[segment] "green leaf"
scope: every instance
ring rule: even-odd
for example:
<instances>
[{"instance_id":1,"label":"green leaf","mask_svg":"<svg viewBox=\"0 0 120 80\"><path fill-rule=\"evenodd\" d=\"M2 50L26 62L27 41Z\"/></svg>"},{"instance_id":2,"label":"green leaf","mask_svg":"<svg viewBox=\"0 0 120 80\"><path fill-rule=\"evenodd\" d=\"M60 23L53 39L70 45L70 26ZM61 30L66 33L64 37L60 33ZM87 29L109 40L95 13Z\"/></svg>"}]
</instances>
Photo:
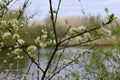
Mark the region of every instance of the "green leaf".
<instances>
[{"instance_id":1,"label":"green leaf","mask_svg":"<svg viewBox=\"0 0 120 80\"><path fill-rule=\"evenodd\" d=\"M109 21L112 21L118 18L116 17L115 16L113 12L112 14L108 15L109 19Z\"/></svg>"},{"instance_id":2,"label":"green leaf","mask_svg":"<svg viewBox=\"0 0 120 80\"><path fill-rule=\"evenodd\" d=\"M75 64L79 64L79 60L77 58L75 61Z\"/></svg>"},{"instance_id":3,"label":"green leaf","mask_svg":"<svg viewBox=\"0 0 120 80\"><path fill-rule=\"evenodd\" d=\"M112 19L114 17L114 13L113 13L109 15L109 19Z\"/></svg>"},{"instance_id":4,"label":"green leaf","mask_svg":"<svg viewBox=\"0 0 120 80\"><path fill-rule=\"evenodd\" d=\"M77 80L79 80L79 78L74 79Z\"/></svg>"},{"instance_id":5,"label":"green leaf","mask_svg":"<svg viewBox=\"0 0 120 80\"><path fill-rule=\"evenodd\" d=\"M108 8L105 8L105 12L108 13L109 12Z\"/></svg>"},{"instance_id":6,"label":"green leaf","mask_svg":"<svg viewBox=\"0 0 120 80\"><path fill-rule=\"evenodd\" d=\"M85 69L87 72L90 72L90 67L88 66L86 66Z\"/></svg>"},{"instance_id":7,"label":"green leaf","mask_svg":"<svg viewBox=\"0 0 120 80\"><path fill-rule=\"evenodd\" d=\"M35 59L39 56L37 54L33 54L33 58Z\"/></svg>"}]
</instances>

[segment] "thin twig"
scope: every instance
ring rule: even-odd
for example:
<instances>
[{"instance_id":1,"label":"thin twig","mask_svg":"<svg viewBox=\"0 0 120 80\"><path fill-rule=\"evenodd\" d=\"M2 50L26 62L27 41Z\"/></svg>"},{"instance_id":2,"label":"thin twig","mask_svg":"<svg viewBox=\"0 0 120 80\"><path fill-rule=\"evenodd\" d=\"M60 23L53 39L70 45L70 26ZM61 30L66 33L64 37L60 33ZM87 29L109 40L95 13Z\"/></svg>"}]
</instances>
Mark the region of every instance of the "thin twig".
<instances>
[{"instance_id":1,"label":"thin twig","mask_svg":"<svg viewBox=\"0 0 120 80\"><path fill-rule=\"evenodd\" d=\"M53 27L54 35L55 33L56 46L51 56L47 65L45 69L45 71L41 79L42 80L44 80L45 77L51 63L57 50L58 50L59 45L58 42L56 30L56 21L54 21L53 9L52 4L52 0L49 0L50 8L51 18ZM58 13L61 1L59 0L59 3L57 13ZM54 20L57 20L57 16L56 19Z\"/></svg>"},{"instance_id":2,"label":"thin twig","mask_svg":"<svg viewBox=\"0 0 120 80\"><path fill-rule=\"evenodd\" d=\"M0 9L1 10L10 4L13 0L12 0L8 2L7 1L6 5L1 6Z\"/></svg>"},{"instance_id":3,"label":"thin twig","mask_svg":"<svg viewBox=\"0 0 120 80\"><path fill-rule=\"evenodd\" d=\"M50 80L57 74L64 69L75 61L79 59L82 55L80 56L78 56L74 59L64 65L58 70L55 71L52 75L49 80ZM87 53L87 52L95 47L96 46L92 46L92 47L87 50L88 51L83 52L83 55Z\"/></svg>"},{"instance_id":4,"label":"thin twig","mask_svg":"<svg viewBox=\"0 0 120 80\"><path fill-rule=\"evenodd\" d=\"M80 33L77 34L69 37L61 41L60 44L68 40L76 37L85 33L93 31L99 29L101 27L98 27L94 28L90 30L85 30L84 32Z\"/></svg>"},{"instance_id":5,"label":"thin twig","mask_svg":"<svg viewBox=\"0 0 120 80\"><path fill-rule=\"evenodd\" d=\"M15 5L18 0L17 0L8 8L10 8Z\"/></svg>"},{"instance_id":6,"label":"thin twig","mask_svg":"<svg viewBox=\"0 0 120 80\"><path fill-rule=\"evenodd\" d=\"M63 54L65 50L69 43L69 41L68 41L62 52L61 54L60 52L60 55L58 59L57 63L54 70L52 71L56 71L56 70L58 67L58 65Z\"/></svg>"},{"instance_id":7,"label":"thin twig","mask_svg":"<svg viewBox=\"0 0 120 80\"><path fill-rule=\"evenodd\" d=\"M16 42L20 47L23 51L34 64L44 73L44 71L34 59L35 58L31 57L21 44L20 44L18 40L16 40ZM15 34L8 28L5 29L10 30L8 31L12 34Z\"/></svg>"},{"instance_id":8,"label":"thin twig","mask_svg":"<svg viewBox=\"0 0 120 80\"><path fill-rule=\"evenodd\" d=\"M33 63L44 73L44 71L34 59L34 58L29 55L28 53L18 41L16 41L23 50L24 54L25 52L26 54Z\"/></svg>"},{"instance_id":9,"label":"thin twig","mask_svg":"<svg viewBox=\"0 0 120 80\"><path fill-rule=\"evenodd\" d=\"M55 26L57 22L58 13L60 8L61 2L61 0L59 0L58 7L56 12L55 21Z\"/></svg>"},{"instance_id":10,"label":"thin twig","mask_svg":"<svg viewBox=\"0 0 120 80\"><path fill-rule=\"evenodd\" d=\"M66 36L69 31L71 27L72 26L70 26L63 35L59 41L60 41Z\"/></svg>"},{"instance_id":11,"label":"thin twig","mask_svg":"<svg viewBox=\"0 0 120 80\"><path fill-rule=\"evenodd\" d=\"M52 0L49 0L50 8L51 17L53 29L55 37L56 43L58 43L57 35L56 30L56 24L54 18L54 16L52 4Z\"/></svg>"},{"instance_id":12,"label":"thin twig","mask_svg":"<svg viewBox=\"0 0 120 80\"><path fill-rule=\"evenodd\" d=\"M26 1L26 0L25 1L23 5L22 10L21 9L17 18L18 21L22 15L23 15L24 11L26 8L29 1L29 0Z\"/></svg>"},{"instance_id":13,"label":"thin twig","mask_svg":"<svg viewBox=\"0 0 120 80\"><path fill-rule=\"evenodd\" d=\"M67 48L76 46L90 42L100 39L100 37L98 37L96 38L87 40L87 41L76 43L78 44L68 45ZM63 48L59 48L58 50L65 49Z\"/></svg>"},{"instance_id":14,"label":"thin twig","mask_svg":"<svg viewBox=\"0 0 120 80\"><path fill-rule=\"evenodd\" d=\"M33 63L34 62L31 62L27 71L26 74L28 74Z\"/></svg>"}]
</instances>

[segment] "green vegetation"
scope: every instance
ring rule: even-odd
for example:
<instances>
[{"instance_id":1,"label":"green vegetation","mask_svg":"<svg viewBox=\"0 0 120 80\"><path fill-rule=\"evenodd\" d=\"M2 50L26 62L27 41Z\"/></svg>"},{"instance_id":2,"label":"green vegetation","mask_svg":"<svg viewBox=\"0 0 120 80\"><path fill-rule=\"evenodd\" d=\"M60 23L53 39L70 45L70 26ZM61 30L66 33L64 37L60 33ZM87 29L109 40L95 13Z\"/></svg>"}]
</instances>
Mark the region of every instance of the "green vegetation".
<instances>
[{"instance_id":1,"label":"green vegetation","mask_svg":"<svg viewBox=\"0 0 120 80\"><path fill-rule=\"evenodd\" d=\"M36 36L40 36L41 34L42 29L46 30L48 33L47 32L48 38L49 39L51 39L51 35L50 34L52 30L52 25L50 25L50 21L46 21L45 19L46 24L45 22L46 25L33 25L35 24L31 25L22 27L20 27L18 32L21 36L21 38L22 38L26 41L25 45L27 46L31 44L35 44L35 42L33 42L36 38ZM84 27L84 25L86 29L89 30L97 27L100 26L103 20L99 15L97 16L91 16L83 18L81 22L83 22L82 24L78 24L80 25ZM56 30L57 34L57 35L60 39L63 35L62 33L65 33L68 28L68 26L62 26L62 24L57 24ZM119 30L119 23L117 23L113 22L112 24L105 26L107 29L111 30L111 27L113 31L111 32L114 34L120 35L119 34L118 32L120 32L115 30ZM8 46L12 46L14 45L14 41L9 39L5 41L5 45ZM96 31L92 31L89 33L93 35L92 36L94 35L95 36L99 35L97 33L97 29ZM80 26L75 27L77 28ZM70 35L70 33L67 34ZM23 18L22 20L24 20ZM119 37L118 35L117 37ZM112 27L113 26L115 27ZM118 33L115 33L116 32Z\"/></svg>"}]
</instances>

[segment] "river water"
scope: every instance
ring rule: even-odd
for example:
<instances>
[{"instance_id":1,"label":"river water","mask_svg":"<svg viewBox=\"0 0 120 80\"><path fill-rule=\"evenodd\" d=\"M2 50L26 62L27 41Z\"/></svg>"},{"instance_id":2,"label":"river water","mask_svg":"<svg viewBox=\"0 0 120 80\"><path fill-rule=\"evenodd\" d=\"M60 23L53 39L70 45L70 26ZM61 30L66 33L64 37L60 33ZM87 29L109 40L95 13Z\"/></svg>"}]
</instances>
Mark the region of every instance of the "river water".
<instances>
[{"instance_id":1,"label":"river water","mask_svg":"<svg viewBox=\"0 0 120 80\"><path fill-rule=\"evenodd\" d=\"M23 76L21 75L29 71L28 79L31 80L37 80L37 75L36 71L37 67L33 63L30 67L31 62L27 57L25 54L23 59L18 61L18 60L9 59L8 60L6 56L9 56L8 51L4 50L1 52L0 53L0 80L21 80L19 79ZM79 61L79 63L73 63L67 67L58 74L56 75L59 76L66 77L65 73L66 74L72 73L71 75L79 77L80 80L89 80L84 77L86 77L86 76L91 78L90 80L95 80L93 75L89 73L86 72L85 66L89 64L90 62L89 58L90 58L92 51L92 49L89 53L82 56L78 59ZM46 60L48 60L50 55L49 56L51 49L41 49L34 52L37 54L39 51L40 53L39 61L42 68L45 69L46 64ZM87 48L71 47L73 48L69 48L65 49L64 54L66 61L70 59L74 56L78 54L77 53L78 51L83 52L84 52L88 49ZM54 65L51 65L51 71L53 67L54 68L55 63L56 65L57 58L58 57L54 58L53 63ZM71 80L75 79L73 77L69 77L69 79L67 78L64 80ZM109 65L109 61L105 61L104 63ZM8 66L8 64L11 65L13 64L13 65L10 69L10 66ZM40 77L42 76L42 72L39 73ZM57 80L57 77L54 77L53 79ZM58 53L61 53L61 51L58 51ZM32 76L32 73L34 73L34 76ZM11 72L9 71L7 70L11 70ZM111 70L113 69L108 69ZM19 66L18 64L19 62ZM19 70L19 74L18 72ZM7 60L7 63L6 61ZM16 75L17 74L19 75ZM8 78L10 79L7 79Z\"/></svg>"}]
</instances>

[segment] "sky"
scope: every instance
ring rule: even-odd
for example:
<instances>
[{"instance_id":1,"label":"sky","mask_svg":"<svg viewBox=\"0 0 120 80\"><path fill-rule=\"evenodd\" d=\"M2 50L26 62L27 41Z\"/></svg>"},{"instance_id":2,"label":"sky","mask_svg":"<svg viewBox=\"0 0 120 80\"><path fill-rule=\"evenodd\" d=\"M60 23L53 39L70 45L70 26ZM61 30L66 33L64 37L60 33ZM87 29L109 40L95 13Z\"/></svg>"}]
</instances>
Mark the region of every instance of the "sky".
<instances>
[{"instance_id":1,"label":"sky","mask_svg":"<svg viewBox=\"0 0 120 80\"><path fill-rule=\"evenodd\" d=\"M79 16L83 16L82 9L85 11L85 15L89 15L90 14L95 15L99 14L103 16L106 16L107 15L104 10L106 8L110 9L109 10L109 13L115 13L116 16L120 18L120 0L79 0L81 1L77 0L60 0L62 1L61 4L60 10L58 16L61 17L68 16L72 16L76 15ZM35 14L34 18L32 19L35 20L42 20L49 16L49 0L30 0L31 4L29 4L27 10L26 9L26 14L29 15ZM18 0L20 1L16 3L13 7L13 8L17 8L21 6L21 4L25 1L23 0ZM52 0L53 2L53 6L55 10L57 6L59 0Z\"/></svg>"}]
</instances>

